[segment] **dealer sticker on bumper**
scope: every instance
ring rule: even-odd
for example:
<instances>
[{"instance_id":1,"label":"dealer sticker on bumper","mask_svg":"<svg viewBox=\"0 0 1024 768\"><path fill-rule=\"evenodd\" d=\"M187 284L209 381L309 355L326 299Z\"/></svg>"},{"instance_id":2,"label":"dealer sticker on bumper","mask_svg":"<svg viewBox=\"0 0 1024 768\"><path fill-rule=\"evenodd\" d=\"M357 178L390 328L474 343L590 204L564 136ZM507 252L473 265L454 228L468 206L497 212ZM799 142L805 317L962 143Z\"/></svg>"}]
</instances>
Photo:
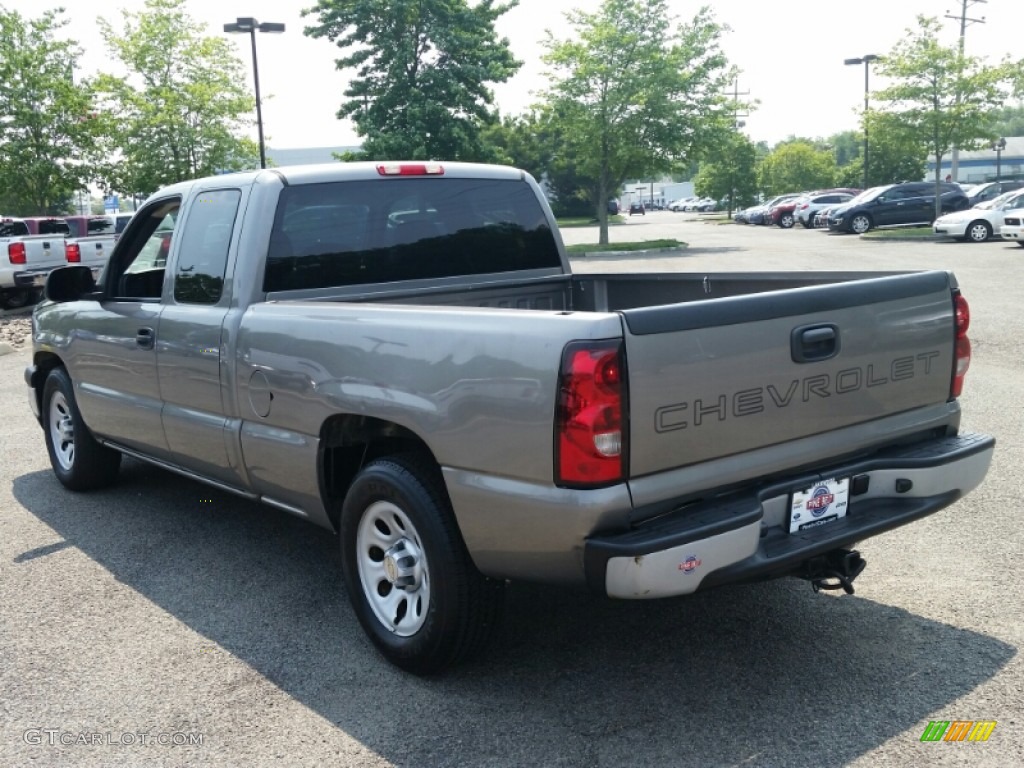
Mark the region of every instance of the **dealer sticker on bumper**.
<instances>
[{"instance_id":1,"label":"dealer sticker on bumper","mask_svg":"<svg viewBox=\"0 0 1024 768\"><path fill-rule=\"evenodd\" d=\"M833 478L819 482L806 489L794 493L792 499L788 532L792 533L836 521L846 516L848 507L849 485L849 478Z\"/></svg>"}]
</instances>

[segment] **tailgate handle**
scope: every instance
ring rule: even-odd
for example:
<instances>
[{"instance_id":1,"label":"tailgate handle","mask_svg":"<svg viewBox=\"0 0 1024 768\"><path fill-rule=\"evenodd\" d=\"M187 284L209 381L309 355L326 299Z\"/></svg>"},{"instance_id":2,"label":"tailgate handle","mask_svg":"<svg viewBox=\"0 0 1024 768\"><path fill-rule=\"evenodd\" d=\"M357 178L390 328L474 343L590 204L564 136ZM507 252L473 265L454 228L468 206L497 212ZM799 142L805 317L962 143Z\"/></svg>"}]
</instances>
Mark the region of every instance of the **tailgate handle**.
<instances>
[{"instance_id":1,"label":"tailgate handle","mask_svg":"<svg viewBox=\"0 0 1024 768\"><path fill-rule=\"evenodd\" d=\"M791 336L791 352L793 361L799 363L815 362L829 359L838 354L840 347L839 331L837 326L830 324L825 325L803 326L793 330Z\"/></svg>"}]
</instances>

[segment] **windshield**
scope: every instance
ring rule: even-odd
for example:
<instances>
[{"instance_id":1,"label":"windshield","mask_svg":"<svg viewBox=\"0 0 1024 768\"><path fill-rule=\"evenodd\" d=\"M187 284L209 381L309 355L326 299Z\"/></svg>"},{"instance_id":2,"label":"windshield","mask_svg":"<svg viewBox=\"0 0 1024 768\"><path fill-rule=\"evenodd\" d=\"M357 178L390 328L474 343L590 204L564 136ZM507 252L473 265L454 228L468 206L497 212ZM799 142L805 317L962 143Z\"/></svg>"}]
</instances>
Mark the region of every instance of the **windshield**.
<instances>
[{"instance_id":1,"label":"windshield","mask_svg":"<svg viewBox=\"0 0 1024 768\"><path fill-rule=\"evenodd\" d=\"M887 186L882 186L870 188L862 192L849 202L849 204L867 202L873 200L891 187L891 185L885 185Z\"/></svg>"},{"instance_id":2,"label":"windshield","mask_svg":"<svg viewBox=\"0 0 1024 768\"><path fill-rule=\"evenodd\" d=\"M974 209L991 210L998 210L1004 208L1007 202L1022 195L1021 189L1006 192L993 199L984 201L975 205Z\"/></svg>"}]
</instances>

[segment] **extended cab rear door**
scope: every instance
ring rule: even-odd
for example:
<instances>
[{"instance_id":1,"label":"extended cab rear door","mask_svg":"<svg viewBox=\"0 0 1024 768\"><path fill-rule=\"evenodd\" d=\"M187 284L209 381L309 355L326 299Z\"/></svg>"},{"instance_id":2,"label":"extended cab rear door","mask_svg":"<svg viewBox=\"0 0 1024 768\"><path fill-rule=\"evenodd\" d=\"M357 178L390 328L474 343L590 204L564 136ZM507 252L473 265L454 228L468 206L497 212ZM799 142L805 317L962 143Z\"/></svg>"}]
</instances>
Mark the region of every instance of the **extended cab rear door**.
<instances>
[{"instance_id":1,"label":"extended cab rear door","mask_svg":"<svg viewBox=\"0 0 1024 768\"><path fill-rule=\"evenodd\" d=\"M892 276L623 311L630 400L630 477L635 478L776 445L946 401L950 391L954 330L950 278L944 271ZM844 446L835 445L835 455L842 454Z\"/></svg>"}]
</instances>

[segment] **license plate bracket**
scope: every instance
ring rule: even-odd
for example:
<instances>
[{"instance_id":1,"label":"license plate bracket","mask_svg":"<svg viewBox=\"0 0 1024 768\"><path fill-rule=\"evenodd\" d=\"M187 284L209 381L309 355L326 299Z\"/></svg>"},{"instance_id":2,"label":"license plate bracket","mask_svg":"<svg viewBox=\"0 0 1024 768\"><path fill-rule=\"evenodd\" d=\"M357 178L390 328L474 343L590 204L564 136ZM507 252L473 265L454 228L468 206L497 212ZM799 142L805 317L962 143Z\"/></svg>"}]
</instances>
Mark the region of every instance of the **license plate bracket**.
<instances>
[{"instance_id":1,"label":"license plate bracket","mask_svg":"<svg viewBox=\"0 0 1024 768\"><path fill-rule=\"evenodd\" d=\"M824 479L806 488L795 491L791 497L789 517L789 533L795 533L839 520L847 515L848 506L850 477Z\"/></svg>"}]
</instances>

